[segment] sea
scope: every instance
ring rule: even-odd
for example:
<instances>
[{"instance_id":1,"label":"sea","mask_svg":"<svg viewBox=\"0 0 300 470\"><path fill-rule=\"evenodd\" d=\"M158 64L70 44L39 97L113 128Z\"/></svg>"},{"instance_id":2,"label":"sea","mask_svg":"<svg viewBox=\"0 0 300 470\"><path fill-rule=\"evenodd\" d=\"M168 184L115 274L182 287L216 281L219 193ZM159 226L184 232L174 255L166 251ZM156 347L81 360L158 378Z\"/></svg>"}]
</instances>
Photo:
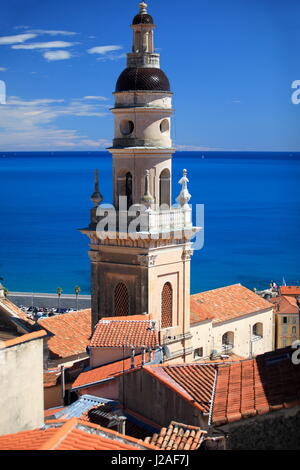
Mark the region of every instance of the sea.
<instances>
[{"instance_id":1,"label":"sea","mask_svg":"<svg viewBox=\"0 0 300 470\"><path fill-rule=\"evenodd\" d=\"M298 285L300 281L300 153L218 152L176 152L173 159L173 201L180 192L179 182L183 167L187 169L195 224L199 224L196 214L196 205L204 208L204 218L201 222L204 238L203 246L198 240L191 264L191 292L195 293L236 283L240 283L249 288L265 289L272 282ZM11 291L42 292L55 293L57 287L61 287L64 293L73 293L76 285L80 285L82 294L90 294L90 267L88 255L89 239L78 230L89 224L89 211L93 205L89 198L93 191L94 171L98 167L100 190L106 203L112 203L112 161L109 152L0 152L0 276L4 285Z\"/></svg>"}]
</instances>

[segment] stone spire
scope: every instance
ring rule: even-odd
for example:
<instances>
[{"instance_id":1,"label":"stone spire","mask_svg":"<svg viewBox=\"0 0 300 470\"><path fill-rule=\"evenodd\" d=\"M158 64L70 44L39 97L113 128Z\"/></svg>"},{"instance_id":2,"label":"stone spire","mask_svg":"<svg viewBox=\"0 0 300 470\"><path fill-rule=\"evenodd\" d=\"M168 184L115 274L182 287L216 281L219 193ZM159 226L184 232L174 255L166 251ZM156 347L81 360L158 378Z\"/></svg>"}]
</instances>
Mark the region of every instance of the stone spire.
<instances>
[{"instance_id":1,"label":"stone spire","mask_svg":"<svg viewBox=\"0 0 300 470\"><path fill-rule=\"evenodd\" d=\"M176 200L181 206L183 208L189 205L188 204L188 203L191 198L191 195L188 190L187 184L189 181L187 177L187 170L185 169L183 169L183 175L179 182L182 186L181 192L180 193Z\"/></svg>"},{"instance_id":2,"label":"stone spire","mask_svg":"<svg viewBox=\"0 0 300 470\"><path fill-rule=\"evenodd\" d=\"M91 197L92 202L94 203L95 207L99 206L99 204L103 201L103 197L99 191L99 183L98 168L97 170L96 168L95 173L94 192Z\"/></svg>"},{"instance_id":3,"label":"stone spire","mask_svg":"<svg viewBox=\"0 0 300 470\"><path fill-rule=\"evenodd\" d=\"M154 201L154 199L151 194L149 189L150 185L150 171L147 169L145 173L145 191L142 201L148 209L150 208Z\"/></svg>"}]
</instances>

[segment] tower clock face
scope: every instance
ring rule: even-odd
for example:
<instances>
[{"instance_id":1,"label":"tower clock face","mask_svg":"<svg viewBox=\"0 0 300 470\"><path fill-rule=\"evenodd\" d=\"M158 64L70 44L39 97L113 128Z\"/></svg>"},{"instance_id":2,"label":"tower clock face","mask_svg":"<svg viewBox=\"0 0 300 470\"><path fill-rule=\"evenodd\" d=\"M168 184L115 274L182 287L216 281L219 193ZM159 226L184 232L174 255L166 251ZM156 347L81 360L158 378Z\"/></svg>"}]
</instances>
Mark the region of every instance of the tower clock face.
<instances>
[{"instance_id":1,"label":"tower clock face","mask_svg":"<svg viewBox=\"0 0 300 470\"><path fill-rule=\"evenodd\" d=\"M124 135L129 135L133 132L134 128L134 124L132 121L124 119L124 120L121 121L120 126L121 133Z\"/></svg>"}]
</instances>

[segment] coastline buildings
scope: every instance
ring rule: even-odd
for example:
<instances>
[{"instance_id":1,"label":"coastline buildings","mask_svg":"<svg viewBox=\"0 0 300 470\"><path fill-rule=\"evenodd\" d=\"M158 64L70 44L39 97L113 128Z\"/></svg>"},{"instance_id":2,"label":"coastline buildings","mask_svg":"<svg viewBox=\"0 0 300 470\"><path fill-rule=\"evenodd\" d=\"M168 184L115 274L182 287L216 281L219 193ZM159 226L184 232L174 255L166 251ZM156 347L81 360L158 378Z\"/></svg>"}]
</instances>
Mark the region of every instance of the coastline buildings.
<instances>
[{"instance_id":1,"label":"coastline buildings","mask_svg":"<svg viewBox=\"0 0 300 470\"><path fill-rule=\"evenodd\" d=\"M300 315L299 302L297 296L289 295L281 295L269 300L274 306L274 312L276 325L275 336L275 348L281 348L292 345L295 341L300 339L299 319ZM297 292L294 288L293 292ZM288 293L289 292L293 289L289 289Z\"/></svg>"}]
</instances>

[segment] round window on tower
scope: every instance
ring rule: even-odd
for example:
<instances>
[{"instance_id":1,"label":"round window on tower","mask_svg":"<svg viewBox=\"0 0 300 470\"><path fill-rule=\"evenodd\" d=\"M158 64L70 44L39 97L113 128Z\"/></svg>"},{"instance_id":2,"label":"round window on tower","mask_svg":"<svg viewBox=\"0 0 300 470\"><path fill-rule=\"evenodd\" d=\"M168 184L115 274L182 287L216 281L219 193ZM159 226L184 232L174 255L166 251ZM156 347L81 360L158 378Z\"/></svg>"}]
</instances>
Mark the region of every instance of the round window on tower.
<instances>
[{"instance_id":1,"label":"round window on tower","mask_svg":"<svg viewBox=\"0 0 300 470\"><path fill-rule=\"evenodd\" d=\"M169 131L169 120L167 119L163 119L165 120L161 121L160 125L160 129L161 133L164 133Z\"/></svg>"},{"instance_id":2,"label":"round window on tower","mask_svg":"<svg viewBox=\"0 0 300 470\"><path fill-rule=\"evenodd\" d=\"M132 121L126 120L125 119L121 121L120 126L121 133L124 135L129 135L133 132L134 128L134 124Z\"/></svg>"}]
</instances>

